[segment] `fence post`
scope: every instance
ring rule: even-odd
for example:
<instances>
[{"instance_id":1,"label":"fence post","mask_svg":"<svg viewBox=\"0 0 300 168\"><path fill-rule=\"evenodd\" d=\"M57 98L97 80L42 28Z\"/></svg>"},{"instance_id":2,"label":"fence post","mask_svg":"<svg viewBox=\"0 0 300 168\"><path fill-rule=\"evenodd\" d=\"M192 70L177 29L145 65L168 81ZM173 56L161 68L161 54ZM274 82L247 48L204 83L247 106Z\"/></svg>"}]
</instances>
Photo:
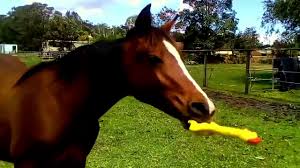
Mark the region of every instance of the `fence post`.
<instances>
[{"instance_id":1,"label":"fence post","mask_svg":"<svg viewBox=\"0 0 300 168\"><path fill-rule=\"evenodd\" d=\"M203 87L207 87L207 53L205 53L204 56L204 76L203 83Z\"/></svg>"},{"instance_id":2,"label":"fence post","mask_svg":"<svg viewBox=\"0 0 300 168\"><path fill-rule=\"evenodd\" d=\"M275 56L272 55L272 92L274 90L275 86L274 87L275 83L275 77L274 66L274 62Z\"/></svg>"},{"instance_id":3,"label":"fence post","mask_svg":"<svg viewBox=\"0 0 300 168\"><path fill-rule=\"evenodd\" d=\"M251 54L251 50L247 50L246 55L246 72L245 87L245 94L248 94L249 92L250 75L250 64Z\"/></svg>"}]
</instances>

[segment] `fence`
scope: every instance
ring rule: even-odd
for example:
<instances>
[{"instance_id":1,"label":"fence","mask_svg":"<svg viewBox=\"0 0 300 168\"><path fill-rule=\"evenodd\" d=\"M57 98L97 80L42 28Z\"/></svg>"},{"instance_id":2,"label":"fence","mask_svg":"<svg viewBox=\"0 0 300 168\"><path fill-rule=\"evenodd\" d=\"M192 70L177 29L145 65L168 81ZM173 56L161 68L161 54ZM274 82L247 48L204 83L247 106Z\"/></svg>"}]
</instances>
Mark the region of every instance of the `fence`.
<instances>
[{"instance_id":1,"label":"fence","mask_svg":"<svg viewBox=\"0 0 300 168\"><path fill-rule=\"evenodd\" d=\"M41 53L37 51L20 51L14 55L21 56L37 56Z\"/></svg>"},{"instance_id":2,"label":"fence","mask_svg":"<svg viewBox=\"0 0 300 168\"><path fill-rule=\"evenodd\" d=\"M279 88L281 91L285 91L295 87L300 86L300 59L298 59L300 49L265 49L263 54L257 56L257 50L249 49L251 50L236 49L231 50L183 50L185 63L191 66L196 63L200 63L200 66L195 67L191 67L194 72L194 77L203 84L204 87L209 87L223 90L227 90L237 92L242 92L247 94L251 91L252 92L266 90L275 90ZM61 57L68 52L19 52L18 55L26 56L35 55L39 55L42 61L49 61ZM293 58L292 65L287 64L287 60Z\"/></svg>"},{"instance_id":3,"label":"fence","mask_svg":"<svg viewBox=\"0 0 300 168\"><path fill-rule=\"evenodd\" d=\"M269 49L265 51L269 51L271 52L267 52L266 56L252 56L250 59L249 63L250 65L254 64L254 66L250 66L249 69L250 73L247 79L250 84L250 89L252 88L253 84L253 82L266 81L270 81L271 83L271 90L274 90L276 86L280 91L286 91L292 88L296 88L300 86L300 55L299 51L300 49L294 48L296 49ZM268 63L272 66L271 67L265 68L266 67L261 68L257 68L254 63L256 58L261 58L259 57L263 57L267 63ZM264 77L266 78L257 77L256 74L260 72L266 72L270 73L270 74L269 78Z\"/></svg>"},{"instance_id":4,"label":"fence","mask_svg":"<svg viewBox=\"0 0 300 168\"><path fill-rule=\"evenodd\" d=\"M67 54L69 52L65 51L48 51L46 52L41 52L39 55L41 59L43 62L50 61L55 59L60 58Z\"/></svg>"},{"instance_id":5,"label":"fence","mask_svg":"<svg viewBox=\"0 0 300 168\"><path fill-rule=\"evenodd\" d=\"M202 77L204 87L208 87L220 89L224 89L224 87L233 87L233 89L228 90L233 91L241 92L247 94L251 91L261 91L264 86L268 88L263 90L274 90L278 88L283 91L284 89L287 90L293 86L300 86L300 61L298 58L300 49L265 49L260 51L251 49L247 50L239 49L235 49L231 50L183 50L184 59L187 65L195 64L196 62L200 63L203 72ZM294 58L293 69L288 68L287 61L283 61L281 60ZM224 79L224 81L219 81L219 86L216 85L217 78L211 79L214 74L218 74L220 79ZM229 81L234 75L238 76L240 81ZM254 86L257 86L258 90L254 90ZM225 80L226 75L228 78ZM296 79L299 79L299 83ZM235 89L233 85L236 85ZM233 74L226 74L231 73Z\"/></svg>"},{"instance_id":6,"label":"fence","mask_svg":"<svg viewBox=\"0 0 300 168\"><path fill-rule=\"evenodd\" d=\"M49 51L45 52L33 51L21 51L17 53L12 56L28 57L32 56L36 56L40 57L42 62L44 62L51 61L55 59L60 58L69 52L65 51Z\"/></svg>"}]
</instances>

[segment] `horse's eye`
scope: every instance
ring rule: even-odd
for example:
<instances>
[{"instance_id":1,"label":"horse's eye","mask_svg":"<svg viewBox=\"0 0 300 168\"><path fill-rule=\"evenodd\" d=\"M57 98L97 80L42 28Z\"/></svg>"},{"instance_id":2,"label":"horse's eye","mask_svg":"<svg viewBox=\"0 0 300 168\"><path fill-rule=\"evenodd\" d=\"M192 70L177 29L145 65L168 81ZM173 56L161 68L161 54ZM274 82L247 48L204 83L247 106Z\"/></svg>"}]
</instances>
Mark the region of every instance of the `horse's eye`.
<instances>
[{"instance_id":1,"label":"horse's eye","mask_svg":"<svg viewBox=\"0 0 300 168\"><path fill-rule=\"evenodd\" d=\"M159 64L163 62L161 58L157 56L153 55L150 55L149 57L149 61L151 65L155 65Z\"/></svg>"}]
</instances>

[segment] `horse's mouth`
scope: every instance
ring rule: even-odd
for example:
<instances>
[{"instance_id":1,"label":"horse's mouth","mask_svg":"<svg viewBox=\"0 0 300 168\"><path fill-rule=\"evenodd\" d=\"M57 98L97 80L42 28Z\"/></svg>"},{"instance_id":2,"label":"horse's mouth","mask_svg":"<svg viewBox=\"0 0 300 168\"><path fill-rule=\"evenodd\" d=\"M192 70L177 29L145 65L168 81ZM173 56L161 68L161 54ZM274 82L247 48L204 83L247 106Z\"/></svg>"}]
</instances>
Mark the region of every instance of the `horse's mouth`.
<instances>
[{"instance_id":1,"label":"horse's mouth","mask_svg":"<svg viewBox=\"0 0 300 168\"><path fill-rule=\"evenodd\" d=\"M213 119L213 117L211 116L206 116L200 115L202 116L196 115L191 115L190 113L186 113L179 110L173 107L174 108L170 108L170 106L166 107L160 107L161 111L162 110L169 115L174 118L178 119L182 124L184 128L188 130L190 126L189 121L190 120L194 120L198 122L199 123L207 122L211 122ZM183 114L188 114L188 116L187 116Z\"/></svg>"},{"instance_id":2,"label":"horse's mouth","mask_svg":"<svg viewBox=\"0 0 300 168\"><path fill-rule=\"evenodd\" d=\"M189 120L194 120L198 122L198 123L202 123L206 122L209 123L213 121L213 119L211 118L206 119L192 118L188 117L184 117L178 120L182 121L181 122L184 128L185 129L189 130L190 125Z\"/></svg>"},{"instance_id":3,"label":"horse's mouth","mask_svg":"<svg viewBox=\"0 0 300 168\"><path fill-rule=\"evenodd\" d=\"M181 109L182 110L178 109L181 107L176 107L169 101L164 100L166 99L161 99L161 97L160 96L156 97L152 97L148 98L145 96L135 96L137 99L148 104L150 104L156 108L157 108L163 111L170 116L177 119L181 121L182 124L185 129L189 129L190 124L187 122L190 120L194 120L200 123L205 122L210 122L211 120L211 118L207 116L196 114L194 114L188 111Z\"/></svg>"},{"instance_id":4,"label":"horse's mouth","mask_svg":"<svg viewBox=\"0 0 300 168\"><path fill-rule=\"evenodd\" d=\"M181 111L179 111L174 108L175 109L169 110L171 109L164 109L163 111L172 117L177 119L181 122L183 127L188 130L190 126L189 121L190 120L194 120L198 122L199 123L207 122L211 122L213 119L213 117L209 116L192 116L188 115L190 116L186 116L183 114L187 114Z\"/></svg>"}]
</instances>

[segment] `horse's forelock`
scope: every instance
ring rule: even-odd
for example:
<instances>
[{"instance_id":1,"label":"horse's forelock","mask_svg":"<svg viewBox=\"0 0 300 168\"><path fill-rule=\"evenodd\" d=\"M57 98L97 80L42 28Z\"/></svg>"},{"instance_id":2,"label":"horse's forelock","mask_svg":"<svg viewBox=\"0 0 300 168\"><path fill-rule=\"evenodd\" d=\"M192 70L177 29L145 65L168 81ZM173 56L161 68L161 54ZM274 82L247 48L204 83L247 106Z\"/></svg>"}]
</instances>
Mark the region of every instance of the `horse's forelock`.
<instances>
[{"instance_id":1,"label":"horse's forelock","mask_svg":"<svg viewBox=\"0 0 300 168\"><path fill-rule=\"evenodd\" d=\"M168 32L166 32L160 28L152 27L152 28L148 30L144 30L144 31L134 28L128 31L127 35L126 36L127 39L137 39L141 38L145 44L146 42L147 44L145 45L150 47L155 45L156 44L161 43L164 39L168 41L172 44L175 45L175 43L171 36L170 36Z\"/></svg>"}]
</instances>

